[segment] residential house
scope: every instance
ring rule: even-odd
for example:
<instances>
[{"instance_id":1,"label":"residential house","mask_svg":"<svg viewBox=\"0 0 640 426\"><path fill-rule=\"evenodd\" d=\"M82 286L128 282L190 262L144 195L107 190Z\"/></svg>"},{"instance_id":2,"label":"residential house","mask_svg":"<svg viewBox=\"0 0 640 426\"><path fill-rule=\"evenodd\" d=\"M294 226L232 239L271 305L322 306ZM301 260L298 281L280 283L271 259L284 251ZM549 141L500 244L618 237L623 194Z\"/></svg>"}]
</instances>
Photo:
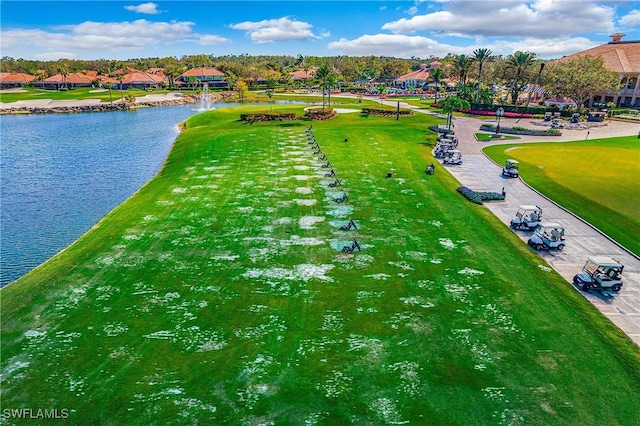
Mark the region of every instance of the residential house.
<instances>
[{"instance_id":1,"label":"residential house","mask_svg":"<svg viewBox=\"0 0 640 426\"><path fill-rule=\"evenodd\" d=\"M0 73L0 88L3 89L11 88L22 87L29 84L38 77L28 74L24 73Z\"/></svg>"},{"instance_id":2,"label":"residential house","mask_svg":"<svg viewBox=\"0 0 640 426\"><path fill-rule=\"evenodd\" d=\"M226 88L227 84L225 80L225 74L215 68L207 67L197 67L189 70L179 76L174 81L179 84L189 84L189 80L193 78L197 79L201 84L206 83L209 88Z\"/></svg>"},{"instance_id":3,"label":"residential house","mask_svg":"<svg viewBox=\"0 0 640 426\"><path fill-rule=\"evenodd\" d=\"M602 58L606 67L611 70L619 74L623 86L619 91L597 94L590 101L589 105L598 102L606 103L611 102L617 106L636 107L640 106L640 40L628 41L621 40L625 35L620 33L616 33L610 36L612 39L609 43L602 45L571 55L562 58L557 61L568 60L588 55Z\"/></svg>"},{"instance_id":4,"label":"residential house","mask_svg":"<svg viewBox=\"0 0 640 426\"><path fill-rule=\"evenodd\" d=\"M403 75L395 79L393 83L394 86L399 87L405 90L422 88L427 85L430 80L430 71L431 67L426 64L421 64L419 69L410 73Z\"/></svg>"},{"instance_id":5,"label":"residential house","mask_svg":"<svg viewBox=\"0 0 640 426\"><path fill-rule=\"evenodd\" d=\"M310 68L298 70L291 73L292 80L295 82L310 80L315 78L315 72L317 71L317 67L308 67Z\"/></svg>"},{"instance_id":6,"label":"residential house","mask_svg":"<svg viewBox=\"0 0 640 426\"><path fill-rule=\"evenodd\" d=\"M148 73L148 72L137 71L135 72L128 73L117 79L118 81L116 88L129 89L129 88L148 89L159 89L166 81L166 77L160 75Z\"/></svg>"},{"instance_id":7,"label":"residential house","mask_svg":"<svg viewBox=\"0 0 640 426\"><path fill-rule=\"evenodd\" d=\"M76 72L78 73L59 74L49 77L41 81L36 81L32 82L32 86L38 86L51 89L58 89L63 87L67 88L86 87L92 87L94 78L92 78L83 73Z\"/></svg>"}]
</instances>

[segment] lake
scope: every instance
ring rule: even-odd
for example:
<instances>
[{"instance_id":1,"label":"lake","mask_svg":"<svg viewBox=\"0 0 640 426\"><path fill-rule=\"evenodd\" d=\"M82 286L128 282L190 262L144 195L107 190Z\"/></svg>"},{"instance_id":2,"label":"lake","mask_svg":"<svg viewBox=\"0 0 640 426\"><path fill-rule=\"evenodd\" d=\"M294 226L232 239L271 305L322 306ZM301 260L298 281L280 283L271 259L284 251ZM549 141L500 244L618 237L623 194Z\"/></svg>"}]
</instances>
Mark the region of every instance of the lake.
<instances>
[{"instance_id":1,"label":"lake","mask_svg":"<svg viewBox=\"0 0 640 426\"><path fill-rule=\"evenodd\" d=\"M0 116L1 153L0 174L0 287L5 285L23 275L75 241L110 211L129 197L159 171L178 133L177 124L200 111L196 105L150 108L121 112Z\"/></svg>"}]
</instances>

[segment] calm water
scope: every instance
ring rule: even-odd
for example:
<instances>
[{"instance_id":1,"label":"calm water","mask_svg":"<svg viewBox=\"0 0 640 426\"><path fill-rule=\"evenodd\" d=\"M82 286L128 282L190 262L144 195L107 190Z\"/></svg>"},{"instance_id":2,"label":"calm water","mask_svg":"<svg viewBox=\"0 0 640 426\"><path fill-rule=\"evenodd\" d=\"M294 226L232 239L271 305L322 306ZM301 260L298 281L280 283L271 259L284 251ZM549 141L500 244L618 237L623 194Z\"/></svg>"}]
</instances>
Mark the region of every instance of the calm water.
<instances>
[{"instance_id":1,"label":"calm water","mask_svg":"<svg viewBox=\"0 0 640 426\"><path fill-rule=\"evenodd\" d=\"M177 124L198 111L195 105L141 109L131 112L0 116L0 137L1 145L0 168L0 287L18 278L69 245L88 230L111 210L134 193L160 169L178 133Z\"/></svg>"}]
</instances>

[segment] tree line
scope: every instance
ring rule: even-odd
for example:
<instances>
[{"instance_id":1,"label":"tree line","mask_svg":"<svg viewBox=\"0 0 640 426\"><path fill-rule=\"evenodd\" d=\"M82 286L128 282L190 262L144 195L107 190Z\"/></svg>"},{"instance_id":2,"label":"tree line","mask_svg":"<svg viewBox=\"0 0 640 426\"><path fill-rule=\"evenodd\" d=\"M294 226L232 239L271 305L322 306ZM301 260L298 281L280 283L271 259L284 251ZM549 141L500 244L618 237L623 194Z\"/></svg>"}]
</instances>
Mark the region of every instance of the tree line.
<instances>
[{"instance_id":1,"label":"tree line","mask_svg":"<svg viewBox=\"0 0 640 426\"><path fill-rule=\"evenodd\" d=\"M258 80L267 81L270 89L279 86L291 87L292 83L291 73L300 70L317 70L322 67L321 78L315 77L315 83L321 82L322 88L374 81L383 86L389 86L399 77L419 69L426 64L440 63L430 69L430 83L434 83L437 89L444 88L443 80L454 80L458 96L469 102L481 104L515 104L527 86L542 86L554 95L570 97L580 106L594 94L620 88L620 77L605 67L602 59L586 56L566 61L562 60L548 61L538 58L535 53L518 51L508 56L494 55L490 49L480 48L469 54L450 54L442 58L432 57L425 59L414 57L407 59L379 56L335 56L331 57L278 55L190 55L181 57L139 58L124 60L80 60L62 59L55 61L45 61L18 59L7 57L0 58L0 69L4 72L24 72L43 78L60 73L95 71L100 75L111 76L117 70L162 68L170 82L189 69L199 67L212 67L224 72L231 88L241 82L249 85ZM498 98L495 90L496 86L506 88L506 96Z\"/></svg>"}]
</instances>

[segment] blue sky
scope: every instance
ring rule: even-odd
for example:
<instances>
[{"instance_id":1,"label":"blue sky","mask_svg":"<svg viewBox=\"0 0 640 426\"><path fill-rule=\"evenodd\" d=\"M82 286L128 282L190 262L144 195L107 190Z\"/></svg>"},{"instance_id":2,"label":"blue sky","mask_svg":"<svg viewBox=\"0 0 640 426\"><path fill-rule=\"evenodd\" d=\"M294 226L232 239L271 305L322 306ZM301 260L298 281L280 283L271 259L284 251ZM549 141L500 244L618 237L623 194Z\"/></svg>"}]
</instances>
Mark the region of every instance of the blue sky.
<instances>
[{"instance_id":1,"label":"blue sky","mask_svg":"<svg viewBox=\"0 0 640 426\"><path fill-rule=\"evenodd\" d=\"M619 32L626 34L623 40L640 40L640 1L557 0L518 0L310 1L123 1L0 1L0 50L3 57L50 60L62 58L79 59L122 59L206 54L215 56L249 54L321 56L383 56L428 58L456 54L471 54L476 48L489 48L495 55L509 55L517 50L534 52L540 58L556 58L608 42L612 33Z\"/></svg>"}]
</instances>

